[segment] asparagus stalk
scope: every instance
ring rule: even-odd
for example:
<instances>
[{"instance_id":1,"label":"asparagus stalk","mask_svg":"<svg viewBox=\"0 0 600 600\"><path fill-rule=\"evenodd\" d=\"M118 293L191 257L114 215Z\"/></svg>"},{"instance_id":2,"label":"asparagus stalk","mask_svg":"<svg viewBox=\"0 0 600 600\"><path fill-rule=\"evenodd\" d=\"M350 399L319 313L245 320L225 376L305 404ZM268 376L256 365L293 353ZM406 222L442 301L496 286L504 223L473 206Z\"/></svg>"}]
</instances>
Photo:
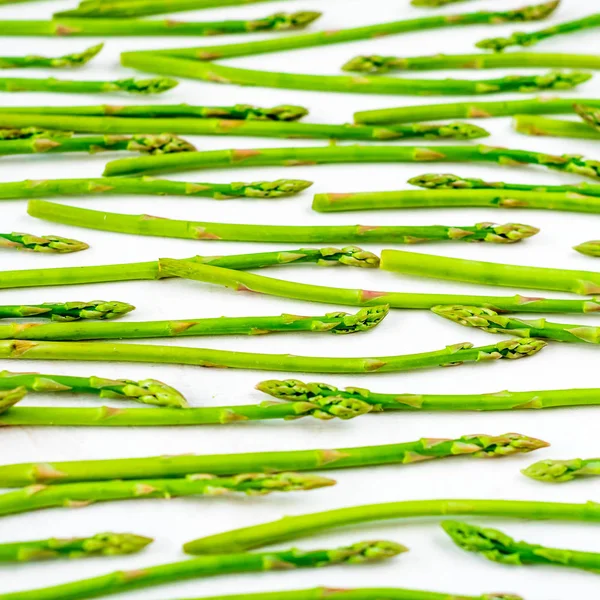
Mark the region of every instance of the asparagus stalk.
<instances>
[{"instance_id":1,"label":"asparagus stalk","mask_svg":"<svg viewBox=\"0 0 600 600\"><path fill-rule=\"evenodd\" d=\"M247 20L235 20L204 22L188 22L169 20L120 19L58 18L49 21L39 20L12 20L0 21L0 26L11 36L154 36L205 36L272 31L291 31L305 28L320 17L322 13L311 11L303 11L292 13L276 13L263 18Z\"/></svg>"},{"instance_id":2,"label":"asparagus stalk","mask_svg":"<svg viewBox=\"0 0 600 600\"><path fill-rule=\"evenodd\" d=\"M101 399L124 400L130 400L148 405L172 408L187 408L188 404L184 397L175 389L159 381L152 379L137 381L121 379L117 380L95 377L90 378L30 373L13 373L3 370L0 374L0 394L19 387L31 392L40 393L75 393L96 395Z\"/></svg>"},{"instance_id":3,"label":"asparagus stalk","mask_svg":"<svg viewBox=\"0 0 600 600\"><path fill-rule=\"evenodd\" d=\"M77 341L78 340L97 340L136 339L166 337L186 337L216 335L259 335L277 332L305 332L343 334L349 334L370 330L377 326L387 315L389 307L383 305L370 308L363 308L354 315L343 312L328 313L323 316L301 316L288 314L268 317L223 317L208 319L195 319L164 321L113 323L89 323L67 324L57 323L46 325L37 324L26 328L18 324L0 325L0 339Z\"/></svg>"},{"instance_id":4,"label":"asparagus stalk","mask_svg":"<svg viewBox=\"0 0 600 600\"><path fill-rule=\"evenodd\" d=\"M501 359L518 359L534 355L546 346L544 341L522 338L502 341L492 345L476 347L469 343L459 343L437 351L413 354L391 356L351 358L347 357L324 357L247 353L222 350L169 346L91 342L53 342L9 340L0 342L0 358L13 359L130 362L144 362L158 364L184 364L210 368L226 368L317 373L369 373L400 372L423 368L485 362Z\"/></svg>"},{"instance_id":5,"label":"asparagus stalk","mask_svg":"<svg viewBox=\"0 0 600 600\"><path fill-rule=\"evenodd\" d=\"M225 286L239 292L250 291L279 297L350 306L373 306L385 303L392 308L415 309L428 309L440 304L456 304L489 307L503 312L582 313L597 312L600 308L600 298L589 298L578 300L548 299L536 297L532 298L517 295L510 297L405 293L318 286L281 280L235 270L187 261L175 261L171 259L161 259L161 271L166 276L175 276Z\"/></svg>"},{"instance_id":6,"label":"asparagus stalk","mask_svg":"<svg viewBox=\"0 0 600 600\"><path fill-rule=\"evenodd\" d=\"M405 106L397 108L380 109L358 112L354 114L355 122L361 124L390 124L445 119L468 118L487 118L509 116L520 114L568 114L574 112L574 104L579 102L592 107L600 107L600 100L596 99L556 98L539 97L525 100L496 101L486 102L467 102L444 104L429 104L414 106Z\"/></svg>"},{"instance_id":7,"label":"asparagus stalk","mask_svg":"<svg viewBox=\"0 0 600 600\"><path fill-rule=\"evenodd\" d=\"M465 551L477 553L492 561L512 565L528 565L537 564L563 566L580 569L597 571L600 565L600 553L586 552L553 548L521 541L517 541L499 530L479 527L456 521L443 521L442 527L456 545Z\"/></svg>"},{"instance_id":8,"label":"asparagus stalk","mask_svg":"<svg viewBox=\"0 0 600 600\"><path fill-rule=\"evenodd\" d=\"M12 389L0 391L0 414L4 413L10 409L19 402L26 396L27 392L26 388L22 387Z\"/></svg>"},{"instance_id":9,"label":"asparagus stalk","mask_svg":"<svg viewBox=\"0 0 600 600\"><path fill-rule=\"evenodd\" d=\"M0 305L0 319L6 318L19 319L29 318L40 319L48 319L59 322L69 322L83 320L101 320L118 318L134 310L134 306L121 302L97 300L99 301L56 303L46 303L39 305Z\"/></svg>"},{"instance_id":10,"label":"asparagus stalk","mask_svg":"<svg viewBox=\"0 0 600 600\"><path fill-rule=\"evenodd\" d=\"M468 456L478 458L495 458L520 453L527 453L549 445L545 442L519 434L510 433L499 436L479 435L469 435L454 439L422 439L407 443L334 449L251 453L227 455L188 455L161 457L44 463L35 463L0 466L0 486L5 487L21 487L33 484L61 484L85 481L127 480L145 478L164 478L181 477L199 472L217 475L229 475L241 472L254 472L309 471L326 469L351 468L389 464L411 464L425 460L458 456Z\"/></svg>"},{"instance_id":11,"label":"asparagus stalk","mask_svg":"<svg viewBox=\"0 0 600 600\"><path fill-rule=\"evenodd\" d=\"M600 111L596 107L587 105L579 104L574 105L574 110L593 131L600 132Z\"/></svg>"},{"instance_id":12,"label":"asparagus stalk","mask_svg":"<svg viewBox=\"0 0 600 600\"><path fill-rule=\"evenodd\" d=\"M387 127L374 127L348 124L342 125L318 124L286 121L203 118L167 118L94 116L42 115L28 113L22 114L0 112L0 123L4 123L11 127L33 124L37 127L51 127L62 128L82 133L152 133L159 134L166 131L176 134L216 135L285 138L379 140L419 138L424 139L474 139L489 136L488 132L480 127L466 123L457 122L439 125L416 124Z\"/></svg>"},{"instance_id":13,"label":"asparagus stalk","mask_svg":"<svg viewBox=\"0 0 600 600\"><path fill-rule=\"evenodd\" d=\"M573 248L577 251L582 254L595 257L600 256L600 241L589 241L578 245Z\"/></svg>"},{"instance_id":14,"label":"asparagus stalk","mask_svg":"<svg viewBox=\"0 0 600 600\"><path fill-rule=\"evenodd\" d=\"M0 68L72 68L84 65L94 58L103 49L103 44L98 44L79 53L68 54L60 57L51 58L42 56L32 55L21 57L0 57Z\"/></svg>"},{"instance_id":15,"label":"asparagus stalk","mask_svg":"<svg viewBox=\"0 0 600 600\"><path fill-rule=\"evenodd\" d=\"M513 121L513 125L515 130L520 133L535 136L547 136L567 138L574 138L600 140L600 131L596 131L587 125L583 123L574 122L529 115L516 115Z\"/></svg>"},{"instance_id":16,"label":"asparagus stalk","mask_svg":"<svg viewBox=\"0 0 600 600\"><path fill-rule=\"evenodd\" d=\"M238 552L318 533L348 524L356 524L381 520L430 516L470 515L553 520L565 520L591 522L600 521L600 506L594 503L570 504L564 503L506 500L435 499L437 500L416 500L384 503L349 507L326 511L286 517L276 521L225 532L189 542L183 547L188 554L212 554L216 552Z\"/></svg>"},{"instance_id":17,"label":"asparagus stalk","mask_svg":"<svg viewBox=\"0 0 600 600\"><path fill-rule=\"evenodd\" d=\"M29 233L0 233L0 248L23 250L44 253L70 253L77 252L88 249L89 245L80 241L52 235L40 236L36 236Z\"/></svg>"},{"instance_id":18,"label":"asparagus stalk","mask_svg":"<svg viewBox=\"0 0 600 600\"><path fill-rule=\"evenodd\" d=\"M150 538L127 533L103 533L85 538L53 538L41 540L7 543L0 544L0 562L27 562L57 559L75 559L99 556L108 556L132 554L139 552L154 541Z\"/></svg>"},{"instance_id":19,"label":"asparagus stalk","mask_svg":"<svg viewBox=\"0 0 600 600\"><path fill-rule=\"evenodd\" d=\"M540 461L531 465L521 472L526 476L539 481L555 483L562 483L570 481L580 477L592 477L600 475L600 463L599 459L590 459L552 460L546 460Z\"/></svg>"},{"instance_id":20,"label":"asparagus stalk","mask_svg":"<svg viewBox=\"0 0 600 600\"><path fill-rule=\"evenodd\" d=\"M558 35L562 35L600 26L600 13L596 13L577 20L561 23L538 31L526 33L522 32L515 32L511 36L485 39L475 44L479 48L496 52L503 52L507 47L518 46L527 47L535 45L544 40Z\"/></svg>"},{"instance_id":21,"label":"asparagus stalk","mask_svg":"<svg viewBox=\"0 0 600 600\"><path fill-rule=\"evenodd\" d=\"M344 564L352 565L375 562L387 559L406 551L406 548L396 543L387 541L368 541L336 549L307 551L296 549L263 553L248 553L228 554L197 558L179 562L159 565L131 571L119 571L89 579L85 579L45 588L2 594L0 600L80 600L186 580L218 575L229 575L237 573L263 572L301 568L314 568Z\"/></svg>"},{"instance_id":22,"label":"asparagus stalk","mask_svg":"<svg viewBox=\"0 0 600 600\"><path fill-rule=\"evenodd\" d=\"M288 166L323 164L334 164L384 162L484 162L497 163L503 166L511 165L534 164L557 170L600 179L600 162L584 159L579 156L569 155L557 156L523 150L500 148L482 145L474 146L436 146L432 147L371 145L367 146L351 146L240 149L192 152L175 156L147 157L109 162L105 169L104 176L141 175L168 172L179 172L207 168L232 168L275 165Z\"/></svg>"},{"instance_id":23,"label":"asparagus stalk","mask_svg":"<svg viewBox=\"0 0 600 600\"><path fill-rule=\"evenodd\" d=\"M73 132L48 130L35 127L25 127L21 128L6 128L0 129L0 141L19 139L28 139L38 137L69 137L73 135Z\"/></svg>"},{"instance_id":24,"label":"asparagus stalk","mask_svg":"<svg viewBox=\"0 0 600 600\"><path fill-rule=\"evenodd\" d=\"M256 388L278 399L295 402L302 401L308 402L321 401L331 397L348 400L359 400L373 406L375 411L482 411L544 409L563 407L600 405L600 389L543 390L539 391L515 392L505 391L475 395L438 395L395 393L378 393L359 387L349 387L341 389L326 383L306 383L292 379L283 381L271 380L260 382ZM21 472L17 466L17 474Z\"/></svg>"},{"instance_id":25,"label":"asparagus stalk","mask_svg":"<svg viewBox=\"0 0 600 600\"><path fill-rule=\"evenodd\" d=\"M517 242L536 234L538 230L530 226L517 224L497 225L490 223L480 223L473 226L458 227L442 226L383 226L377 225L321 226L251 225L186 221L146 215L127 215L72 207L40 200L31 200L28 205L28 214L34 217L59 223L86 228L141 235L199 240L250 242L350 243L360 241L408 244L432 241L475 241L495 243L508 243Z\"/></svg>"}]
</instances>

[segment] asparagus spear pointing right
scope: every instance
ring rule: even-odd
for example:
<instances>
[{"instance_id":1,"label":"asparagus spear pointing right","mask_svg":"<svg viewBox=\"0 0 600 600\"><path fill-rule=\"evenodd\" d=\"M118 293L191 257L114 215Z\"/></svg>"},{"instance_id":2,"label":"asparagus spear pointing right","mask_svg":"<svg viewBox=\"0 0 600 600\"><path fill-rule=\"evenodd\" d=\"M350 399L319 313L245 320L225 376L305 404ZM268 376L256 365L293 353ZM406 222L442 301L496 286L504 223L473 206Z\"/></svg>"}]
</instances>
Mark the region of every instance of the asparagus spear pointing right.
<instances>
[{"instance_id":1,"label":"asparagus spear pointing right","mask_svg":"<svg viewBox=\"0 0 600 600\"><path fill-rule=\"evenodd\" d=\"M600 459L596 458L589 459L554 460L548 459L534 463L521 472L526 476L539 481L554 483L562 483L572 481L578 478L596 477L600 475Z\"/></svg>"},{"instance_id":2,"label":"asparagus spear pointing right","mask_svg":"<svg viewBox=\"0 0 600 600\"><path fill-rule=\"evenodd\" d=\"M70 68L83 66L96 56L103 49L103 44L99 44L87 49L80 53L74 53L55 58L49 58L41 56L31 55L23 57L9 57L11 56L0 57L0 69L7 68Z\"/></svg>"},{"instance_id":3,"label":"asparagus spear pointing right","mask_svg":"<svg viewBox=\"0 0 600 600\"><path fill-rule=\"evenodd\" d=\"M23 250L41 253L70 253L77 252L88 249L89 245L81 241L51 235L41 236L36 236L31 234L19 233L0 233L0 248Z\"/></svg>"}]
</instances>

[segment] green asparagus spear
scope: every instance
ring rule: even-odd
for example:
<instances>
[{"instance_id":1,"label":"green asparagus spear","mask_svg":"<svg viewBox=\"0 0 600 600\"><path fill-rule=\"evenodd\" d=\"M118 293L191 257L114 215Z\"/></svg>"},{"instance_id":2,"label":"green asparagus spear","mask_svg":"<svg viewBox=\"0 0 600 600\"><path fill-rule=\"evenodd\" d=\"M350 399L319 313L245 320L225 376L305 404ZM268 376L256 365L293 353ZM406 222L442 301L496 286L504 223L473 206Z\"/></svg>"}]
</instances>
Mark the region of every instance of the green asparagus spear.
<instances>
[{"instance_id":1,"label":"green asparagus spear","mask_svg":"<svg viewBox=\"0 0 600 600\"><path fill-rule=\"evenodd\" d=\"M28 205L28 215L45 220L80 227L131 234L199 240L263 242L335 243L339 242L348 243L363 241L407 244L436 241L477 241L495 243L508 243L517 242L536 234L538 230L532 226L518 224L496 225L492 223L480 223L473 226L458 227L438 226L376 226L372 225L322 226L250 225L185 221L147 215L129 215L72 207L40 200L31 200Z\"/></svg>"},{"instance_id":2,"label":"green asparagus spear","mask_svg":"<svg viewBox=\"0 0 600 600\"><path fill-rule=\"evenodd\" d=\"M241 472L252 472L309 471L326 469L351 468L388 464L410 464L432 459L459 456L469 456L477 458L493 458L522 453L526 453L548 446L546 442L518 434L510 433L500 436L476 435L463 436L457 439L423 439L407 443L334 449L321 449L279 452L266 452L228 455L191 455L122 459L21 464L0 466L0 487L21 487L33 484L61 484L85 481L128 480L146 478L164 478L181 477L199 472L217 475L229 475Z\"/></svg>"},{"instance_id":3,"label":"green asparagus spear","mask_svg":"<svg viewBox=\"0 0 600 600\"><path fill-rule=\"evenodd\" d=\"M595 132L600 132L600 111L596 107L582 104L575 104L574 109L575 111L591 129L597 131Z\"/></svg>"},{"instance_id":4,"label":"green asparagus spear","mask_svg":"<svg viewBox=\"0 0 600 600\"><path fill-rule=\"evenodd\" d=\"M27 562L58 559L75 559L99 556L110 556L131 554L139 552L154 541L150 538L127 533L103 533L85 538L53 538L41 540L7 543L0 544L0 562Z\"/></svg>"},{"instance_id":5,"label":"green asparagus spear","mask_svg":"<svg viewBox=\"0 0 600 600\"><path fill-rule=\"evenodd\" d=\"M7 318L18 318L51 319L52 321L65 322L84 320L101 320L118 318L134 310L134 306L121 302L99 300L88 302L46 303L39 305L0 305L0 319Z\"/></svg>"},{"instance_id":6,"label":"green asparagus spear","mask_svg":"<svg viewBox=\"0 0 600 600\"><path fill-rule=\"evenodd\" d=\"M0 414L4 413L10 409L19 402L25 397L27 393L27 389L24 387L19 387L14 389L2 390L0 392Z\"/></svg>"},{"instance_id":7,"label":"green asparagus spear","mask_svg":"<svg viewBox=\"0 0 600 600\"><path fill-rule=\"evenodd\" d=\"M578 245L573 248L577 251L582 254L595 257L600 256L600 241L589 241Z\"/></svg>"},{"instance_id":8,"label":"green asparagus spear","mask_svg":"<svg viewBox=\"0 0 600 600\"><path fill-rule=\"evenodd\" d=\"M79 53L68 54L60 57L52 58L34 55L30 55L23 57L0 57L0 68L69 68L78 67L84 65L94 58L103 49L103 44L98 44ZM2 27L4 31L10 31L10 29Z\"/></svg>"},{"instance_id":9,"label":"green asparagus spear","mask_svg":"<svg viewBox=\"0 0 600 600\"><path fill-rule=\"evenodd\" d=\"M518 46L529 47L554 36L567 34L590 28L594 28L600 26L600 14L596 13L577 20L557 24L542 30L527 33L521 32L515 32L511 36L485 39L475 44L479 48L486 50L492 50L496 52L503 52L507 47Z\"/></svg>"},{"instance_id":10,"label":"green asparagus spear","mask_svg":"<svg viewBox=\"0 0 600 600\"><path fill-rule=\"evenodd\" d=\"M48 138L53 137L71 137L74 132L60 131L55 131L34 127L24 127L22 128L4 128L0 129L0 141L20 139L27 139L39 137L44 137Z\"/></svg>"},{"instance_id":11,"label":"green asparagus spear","mask_svg":"<svg viewBox=\"0 0 600 600\"><path fill-rule=\"evenodd\" d=\"M0 374L0 394L19 387L33 393L68 393L91 394L103 399L124 400L129 400L149 405L173 408L186 408L188 404L184 397L175 389L159 381L152 379L137 381L121 379L117 380L95 377L90 378L32 373L13 373L3 370Z\"/></svg>"},{"instance_id":12,"label":"green asparagus spear","mask_svg":"<svg viewBox=\"0 0 600 600\"><path fill-rule=\"evenodd\" d=\"M600 179L600 162L573 155L558 156L528 151L493 147L484 145L472 146L435 146L431 147L367 145L347 146L241 149L192 152L175 156L147 157L109 162L105 169L104 176L140 175L193 170L205 168L233 168L274 165L289 166L322 164L388 162L488 162L508 166L527 164L534 164L557 170Z\"/></svg>"},{"instance_id":13,"label":"green asparagus spear","mask_svg":"<svg viewBox=\"0 0 600 600\"><path fill-rule=\"evenodd\" d=\"M594 477L600 475L600 460L594 458L590 459L552 460L547 459L533 464L521 471L526 476L539 481L555 483L562 483L570 481L580 477Z\"/></svg>"},{"instance_id":14,"label":"green asparagus spear","mask_svg":"<svg viewBox=\"0 0 600 600\"><path fill-rule=\"evenodd\" d=\"M406 548L396 543L387 541L370 541L355 544L351 546L328 550L318 550L308 551L295 549L265 553L244 553L216 555L128 571L119 571L100 576L45 588L0 594L0 600L73 600L80 600L186 580L218 575L230 575L238 573L263 572L301 568L316 568L333 565L347 564L352 565L368 563L384 560L405 552Z\"/></svg>"},{"instance_id":15,"label":"green asparagus spear","mask_svg":"<svg viewBox=\"0 0 600 600\"><path fill-rule=\"evenodd\" d=\"M535 136L547 136L569 138L574 138L600 140L600 130L596 131L591 127L583 123L548 118L544 117L528 115L515 115L513 123L514 129L518 132L523 134Z\"/></svg>"},{"instance_id":16,"label":"green asparagus spear","mask_svg":"<svg viewBox=\"0 0 600 600\"><path fill-rule=\"evenodd\" d=\"M456 521L444 521L441 526L457 546L466 551L480 554L491 561L512 565L527 565L536 564L561 566L596 571L600 568L600 553L586 552L553 548L515 540L497 529L483 528Z\"/></svg>"},{"instance_id":17,"label":"green asparagus spear","mask_svg":"<svg viewBox=\"0 0 600 600\"><path fill-rule=\"evenodd\" d=\"M42 236L36 236L29 233L0 233L0 248L23 250L44 253L70 253L77 252L88 249L89 245L80 241L62 237L50 235Z\"/></svg>"}]
</instances>

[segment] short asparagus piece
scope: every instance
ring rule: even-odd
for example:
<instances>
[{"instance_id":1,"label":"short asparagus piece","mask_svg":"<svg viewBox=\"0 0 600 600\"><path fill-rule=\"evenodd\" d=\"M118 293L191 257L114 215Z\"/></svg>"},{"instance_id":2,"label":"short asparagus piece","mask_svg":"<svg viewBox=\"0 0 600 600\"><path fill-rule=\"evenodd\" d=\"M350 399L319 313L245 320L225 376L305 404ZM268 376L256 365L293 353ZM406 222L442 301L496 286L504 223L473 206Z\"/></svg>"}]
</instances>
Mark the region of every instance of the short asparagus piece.
<instances>
[{"instance_id":1,"label":"short asparagus piece","mask_svg":"<svg viewBox=\"0 0 600 600\"><path fill-rule=\"evenodd\" d=\"M495 243L506 243L517 242L536 234L538 230L530 226L517 224L497 225L490 223L480 223L473 226L392 226L376 225L322 226L250 225L185 221L147 215L129 215L72 207L40 200L31 200L28 205L28 215L45 220L80 227L140 235L178 238L196 240L263 242L320 243L386 242L404 244L438 241L475 241Z\"/></svg>"},{"instance_id":2,"label":"short asparagus piece","mask_svg":"<svg viewBox=\"0 0 600 600\"><path fill-rule=\"evenodd\" d=\"M25 127L21 128L6 128L0 129L0 141L20 139L28 139L38 137L44 137L48 138L53 137L71 137L74 132L48 130L35 127Z\"/></svg>"},{"instance_id":3,"label":"short asparagus piece","mask_svg":"<svg viewBox=\"0 0 600 600\"><path fill-rule=\"evenodd\" d=\"M417 276L468 282L496 286L523 287L531 289L556 290L585 295L600 293L600 273L593 272L502 264L430 255L393 250L383 250L381 258L381 268L390 271Z\"/></svg>"},{"instance_id":4,"label":"short asparagus piece","mask_svg":"<svg viewBox=\"0 0 600 600\"><path fill-rule=\"evenodd\" d=\"M229 475L241 472L254 472L307 471L380 465L385 464L411 464L431 459L464 456L479 458L495 458L521 453L526 453L548 446L546 442L518 434L510 433L501 436L469 435L452 440L424 438L413 442L375 446L278 452L266 452L228 455L190 455L104 460L21 464L0 466L0 487L21 487L33 484L61 484L77 482L181 477L199 472L217 475Z\"/></svg>"},{"instance_id":5,"label":"short asparagus piece","mask_svg":"<svg viewBox=\"0 0 600 600\"><path fill-rule=\"evenodd\" d=\"M506 391L475 395L440 395L397 393L377 393L361 387L349 387L341 389L329 384L316 382L308 383L292 379L283 381L271 380L260 382L256 388L278 399L295 402L304 402L322 401L331 397L348 400L360 400L373 406L375 411L483 411L543 409L562 407L600 405L600 389L543 390L539 391L514 392ZM23 479L27 484L31 481Z\"/></svg>"},{"instance_id":6,"label":"short asparagus piece","mask_svg":"<svg viewBox=\"0 0 600 600\"><path fill-rule=\"evenodd\" d=\"M600 111L597 107L581 104L577 104L573 106L575 111L591 129L597 131L595 132L600 132Z\"/></svg>"},{"instance_id":7,"label":"short asparagus piece","mask_svg":"<svg viewBox=\"0 0 600 600\"><path fill-rule=\"evenodd\" d=\"M528 477L540 481L554 483L562 483L571 481L579 478L594 477L600 475L600 459L590 459L552 460L549 459L537 462L522 470L522 473Z\"/></svg>"},{"instance_id":8,"label":"short asparagus piece","mask_svg":"<svg viewBox=\"0 0 600 600\"><path fill-rule=\"evenodd\" d=\"M4 413L10 409L19 402L27 395L27 390L24 386L12 389L4 390L0 391L0 414Z\"/></svg>"},{"instance_id":9,"label":"short asparagus piece","mask_svg":"<svg viewBox=\"0 0 600 600\"><path fill-rule=\"evenodd\" d=\"M59 322L69 322L83 320L101 320L118 318L132 311L136 307L122 302L98 300L100 301L83 302L49 303L38 305L0 305L0 319L8 318L17 319L31 318L36 319L48 319Z\"/></svg>"},{"instance_id":10,"label":"short asparagus piece","mask_svg":"<svg viewBox=\"0 0 600 600\"><path fill-rule=\"evenodd\" d=\"M77 252L88 249L89 245L80 241L62 237L50 235L42 236L36 236L31 234L21 233L0 233L0 248L31 251L42 253L70 253Z\"/></svg>"},{"instance_id":11,"label":"short asparagus piece","mask_svg":"<svg viewBox=\"0 0 600 600\"><path fill-rule=\"evenodd\" d=\"M363 308L355 314L340 312L327 313L323 316L303 316L287 314L269 317L224 317L204 319L116 323L67 323L39 324L33 325L29 324L25 329L21 324L0 325L0 339L77 341L82 340L104 340L207 336L216 335L260 335L278 332L286 333L303 332L345 334L367 331L377 326L387 315L389 308L384 305L370 308Z\"/></svg>"},{"instance_id":12,"label":"short asparagus piece","mask_svg":"<svg viewBox=\"0 0 600 600\"><path fill-rule=\"evenodd\" d=\"M596 131L591 127L583 123L548 118L539 116L525 115L516 115L513 122L514 129L518 132L523 134L535 136L546 136L568 138L574 138L600 140L600 130Z\"/></svg>"},{"instance_id":13,"label":"short asparagus piece","mask_svg":"<svg viewBox=\"0 0 600 600\"><path fill-rule=\"evenodd\" d=\"M485 39L477 43L476 47L486 50L492 50L496 52L503 52L507 47L518 46L528 47L535 45L544 40L558 35L562 35L600 26L600 13L596 13L577 20L561 23L538 31L526 33L522 32L516 32L507 38L503 37Z\"/></svg>"},{"instance_id":14,"label":"short asparagus piece","mask_svg":"<svg viewBox=\"0 0 600 600\"><path fill-rule=\"evenodd\" d=\"M589 241L578 245L573 248L580 253L589 256L596 257L600 256L600 241Z\"/></svg>"},{"instance_id":15,"label":"short asparagus piece","mask_svg":"<svg viewBox=\"0 0 600 600\"><path fill-rule=\"evenodd\" d=\"M101 533L85 538L53 538L41 540L7 543L0 544L0 562L28 562L59 559L76 559L99 556L110 556L131 554L139 552L154 541L150 538L127 533Z\"/></svg>"},{"instance_id":16,"label":"short asparagus piece","mask_svg":"<svg viewBox=\"0 0 600 600\"><path fill-rule=\"evenodd\" d=\"M399 544L387 541L369 541L335 549L306 551L297 549L264 553L247 553L216 555L128 571L119 571L100 576L45 588L2 594L0 600L80 600L186 580L218 575L230 575L238 573L263 572L301 568L317 568L332 565L346 564L351 565L369 563L388 559L408 550Z\"/></svg>"},{"instance_id":17,"label":"short asparagus piece","mask_svg":"<svg viewBox=\"0 0 600 600\"><path fill-rule=\"evenodd\" d=\"M512 565L531 565L535 564L559 566L597 571L600 565L600 553L552 548L536 544L532 544L522 541L517 541L499 530L479 527L456 521L444 521L441 526L457 546L466 551L480 554L491 561Z\"/></svg>"},{"instance_id":18,"label":"short asparagus piece","mask_svg":"<svg viewBox=\"0 0 600 600\"><path fill-rule=\"evenodd\" d=\"M33 55L29 55L24 57L0 57L0 68L69 68L78 67L84 65L95 57L103 49L103 44L99 44L87 49L80 53L74 53L54 58Z\"/></svg>"},{"instance_id":19,"label":"short asparagus piece","mask_svg":"<svg viewBox=\"0 0 600 600\"><path fill-rule=\"evenodd\" d=\"M126 344L99 342L53 342L12 340L0 341L0 358L8 359L136 362L159 364L185 364L208 368L225 368L315 373L369 373L400 372L423 368L439 367L467 363L482 363L502 359L514 360L534 355L546 346L544 341L521 338L502 341L492 345L477 347L465 342L453 345L437 351L403 355L353 358L347 357L322 357L249 353L210 349L154 345Z\"/></svg>"},{"instance_id":20,"label":"short asparagus piece","mask_svg":"<svg viewBox=\"0 0 600 600\"><path fill-rule=\"evenodd\" d=\"M184 397L175 389L159 381L152 379L137 381L121 379L117 380L95 377L86 378L61 375L53 375L33 373L13 373L3 370L0 374L0 394L18 387L34 393L75 393L95 395L102 399L121 400L129 400L149 405L173 408L186 408L188 404Z\"/></svg>"},{"instance_id":21,"label":"short asparagus piece","mask_svg":"<svg viewBox=\"0 0 600 600\"><path fill-rule=\"evenodd\" d=\"M500 148L482 145L472 146L409 146L358 145L346 146L241 149L192 152L175 156L147 157L109 162L105 169L104 176L140 175L170 172L180 172L205 168L234 168L271 165L290 166L320 164L426 162L476 162L497 163L503 166L512 165L533 164L552 169L600 179L600 162L571 155L560 156L522 150Z\"/></svg>"}]
</instances>

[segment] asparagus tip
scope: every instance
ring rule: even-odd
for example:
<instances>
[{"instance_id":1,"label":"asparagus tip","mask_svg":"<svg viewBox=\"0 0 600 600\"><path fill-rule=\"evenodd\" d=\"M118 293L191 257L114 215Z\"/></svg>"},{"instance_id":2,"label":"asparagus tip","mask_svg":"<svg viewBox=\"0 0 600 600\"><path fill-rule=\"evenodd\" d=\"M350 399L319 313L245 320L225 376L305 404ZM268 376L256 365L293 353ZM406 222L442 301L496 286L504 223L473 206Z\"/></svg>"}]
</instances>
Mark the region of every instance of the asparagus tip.
<instances>
[{"instance_id":1,"label":"asparagus tip","mask_svg":"<svg viewBox=\"0 0 600 600\"><path fill-rule=\"evenodd\" d=\"M486 222L476 224L476 229L481 230L490 230L483 241L491 243L515 243L533 236L539 233L539 229L528 225L511 223L502 225Z\"/></svg>"},{"instance_id":2,"label":"asparagus tip","mask_svg":"<svg viewBox=\"0 0 600 600\"><path fill-rule=\"evenodd\" d=\"M197 150L195 146L183 138L170 134L148 135L143 134L133 135L131 142L128 145L128 149L132 151L156 155L186 152L193 152Z\"/></svg>"},{"instance_id":3,"label":"asparagus tip","mask_svg":"<svg viewBox=\"0 0 600 600\"><path fill-rule=\"evenodd\" d=\"M245 197L258 198L274 198L290 196L301 192L313 185L313 182L305 180L283 179L272 181L260 181L248 183L232 183L232 187L239 189Z\"/></svg>"},{"instance_id":4,"label":"asparagus tip","mask_svg":"<svg viewBox=\"0 0 600 600\"><path fill-rule=\"evenodd\" d=\"M89 248L89 244L77 240L50 235L40 236L24 233L14 232L5 236L0 234L0 247L12 248L29 251L43 253L73 253L85 250Z\"/></svg>"},{"instance_id":5,"label":"asparagus tip","mask_svg":"<svg viewBox=\"0 0 600 600\"><path fill-rule=\"evenodd\" d=\"M53 67L61 68L70 67L77 67L82 66L91 61L94 57L100 53L104 46L104 43L100 43L89 48L80 53L69 54L52 60L51 63Z\"/></svg>"},{"instance_id":6,"label":"asparagus tip","mask_svg":"<svg viewBox=\"0 0 600 600\"><path fill-rule=\"evenodd\" d=\"M340 324L335 326L331 331L337 334L350 334L369 330L375 328L389 314L389 305L378 305L361 309L355 314L350 314L343 312L328 313L327 317L341 318Z\"/></svg>"},{"instance_id":7,"label":"asparagus tip","mask_svg":"<svg viewBox=\"0 0 600 600\"><path fill-rule=\"evenodd\" d=\"M114 86L115 90L119 90L136 94L159 94L174 88L180 83L174 79L168 78L136 79L130 78L112 82L110 87Z\"/></svg>"},{"instance_id":8,"label":"asparagus tip","mask_svg":"<svg viewBox=\"0 0 600 600\"><path fill-rule=\"evenodd\" d=\"M481 458L491 458L507 456L512 454L527 453L543 448L548 447L549 443L542 440L517 433L509 433L498 436L487 436L483 435L465 436L466 439L472 438L474 443L482 448L472 455Z\"/></svg>"},{"instance_id":9,"label":"asparagus tip","mask_svg":"<svg viewBox=\"0 0 600 600\"><path fill-rule=\"evenodd\" d=\"M561 483L570 481L576 478L578 472L582 466L580 460L576 459L574 460L545 460L534 463L521 471L527 477L540 481L554 483Z\"/></svg>"},{"instance_id":10,"label":"asparagus tip","mask_svg":"<svg viewBox=\"0 0 600 600\"><path fill-rule=\"evenodd\" d=\"M387 559L408 551L408 548L395 542L378 540L362 542L334 550L328 551L329 560L334 563L346 563L353 564L374 562Z\"/></svg>"},{"instance_id":11,"label":"asparagus tip","mask_svg":"<svg viewBox=\"0 0 600 600\"><path fill-rule=\"evenodd\" d=\"M408 184L418 187L430 189L468 189L473 187L469 180L452 174L424 174L408 179Z\"/></svg>"},{"instance_id":12,"label":"asparagus tip","mask_svg":"<svg viewBox=\"0 0 600 600\"><path fill-rule=\"evenodd\" d=\"M84 542L83 549L84 553L107 555L122 555L136 553L143 549L154 541L152 538L137 535L128 533L109 533L96 534Z\"/></svg>"},{"instance_id":13,"label":"asparagus tip","mask_svg":"<svg viewBox=\"0 0 600 600\"><path fill-rule=\"evenodd\" d=\"M25 397L27 393L27 389L23 386L8 390L0 390L0 414L1 414L8 410L13 406L19 402Z\"/></svg>"},{"instance_id":14,"label":"asparagus tip","mask_svg":"<svg viewBox=\"0 0 600 600\"><path fill-rule=\"evenodd\" d=\"M600 256L600 240L593 240L585 242L574 247L573 249L582 254L595 257Z\"/></svg>"}]
</instances>

